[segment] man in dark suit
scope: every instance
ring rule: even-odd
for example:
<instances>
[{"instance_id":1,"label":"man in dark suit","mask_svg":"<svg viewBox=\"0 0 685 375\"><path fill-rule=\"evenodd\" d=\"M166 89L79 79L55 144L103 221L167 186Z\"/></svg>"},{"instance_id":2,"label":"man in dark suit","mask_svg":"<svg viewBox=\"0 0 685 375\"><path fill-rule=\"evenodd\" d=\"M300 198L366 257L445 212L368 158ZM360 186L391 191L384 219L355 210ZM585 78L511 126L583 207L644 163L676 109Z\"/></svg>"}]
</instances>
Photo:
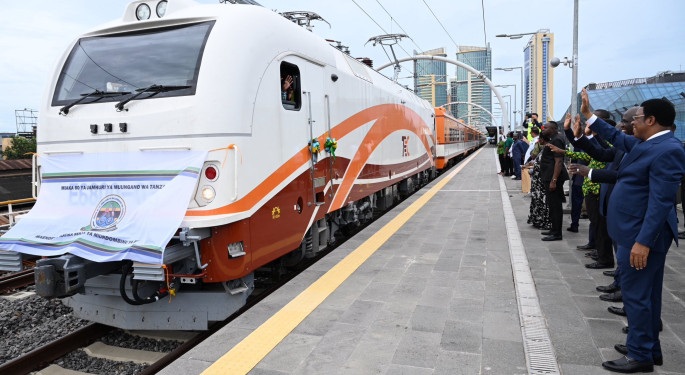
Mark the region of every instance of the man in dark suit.
<instances>
[{"instance_id":1,"label":"man in dark suit","mask_svg":"<svg viewBox=\"0 0 685 375\"><path fill-rule=\"evenodd\" d=\"M601 365L611 371L626 373L653 371L653 365L664 363L659 338L659 330L665 257L671 243L677 236L677 222L675 208L676 191L685 171L685 150L670 130L675 118L675 109L671 103L663 99L651 99L642 103L633 119L634 137L625 135L592 114L585 88L581 94L581 111L588 119L587 123L591 129L618 148L628 153L619 166L616 185L608 203L607 216L609 233L617 242L618 247L617 258L621 272L621 286L625 310L630 328L626 342L627 354L619 359L605 362Z\"/></svg>"},{"instance_id":2,"label":"man in dark suit","mask_svg":"<svg viewBox=\"0 0 685 375\"><path fill-rule=\"evenodd\" d=\"M545 196L549 211L552 229L541 234L547 236L542 238L543 241L553 241L562 240L563 205L564 199L563 183L569 179L568 174L563 164L564 155L557 155L550 148L544 147L540 159L540 176L543 184L546 188ZM564 141L559 137L558 130L558 126L556 122L551 121L545 124L545 128L540 137L549 143L561 149L565 149Z\"/></svg>"},{"instance_id":3,"label":"man in dark suit","mask_svg":"<svg viewBox=\"0 0 685 375\"><path fill-rule=\"evenodd\" d=\"M522 171L521 166L523 163L523 158L528 147L528 145L522 138L518 133L514 133L514 143L512 147L512 161L515 179L513 180L521 180L521 175Z\"/></svg>"},{"instance_id":4,"label":"man in dark suit","mask_svg":"<svg viewBox=\"0 0 685 375\"><path fill-rule=\"evenodd\" d=\"M618 169L625 154L623 151L615 147L605 148L599 147L583 135L576 142L587 148L589 154L597 160L607 162L605 169L601 170L590 170L583 166L571 165L572 170L578 169L579 173L590 178L593 181L601 183L599 206L601 217L606 218L607 207L609 198L612 192L617 179ZM596 289L601 292L608 293L600 296L601 299L613 302L618 302L622 301L622 297L620 289L620 267L617 265L616 269L610 273L614 280L611 284L604 286L598 286ZM627 135L633 135L632 121L639 107L635 106L630 108L623 113L621 121L616 127ZM611 306L607 310L614 314L625 316L625 312L623 307ZM616 241L612 241L614 253L617 251ZM574 130L576 133L580 133L580 129Z\"/></svg>"}]
</instances>

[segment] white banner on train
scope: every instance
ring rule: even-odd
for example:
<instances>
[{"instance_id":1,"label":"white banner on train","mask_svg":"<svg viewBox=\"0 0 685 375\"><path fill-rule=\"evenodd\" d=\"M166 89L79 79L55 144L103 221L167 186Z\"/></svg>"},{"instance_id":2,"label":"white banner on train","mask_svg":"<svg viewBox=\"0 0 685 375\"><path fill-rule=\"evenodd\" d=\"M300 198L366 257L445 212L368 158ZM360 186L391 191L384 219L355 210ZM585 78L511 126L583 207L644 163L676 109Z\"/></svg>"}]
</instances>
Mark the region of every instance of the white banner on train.
<instances>
[{"instance_id":1,"label":"white banner on train","mask_svg":"<svg viewBox=\"0 0 685 375\"><path fill-rule=\"evenodd\" d=\"M196 184L207 153L195 151L147 151L134 153L68 154L40 155L42 181L38 200L29 213L0 238L0 249L41 256L57 256L68 253L96 262L127 260L158 264L162 262L164 249L179 227L195 191Z\"/></svg>"}]
</instances>

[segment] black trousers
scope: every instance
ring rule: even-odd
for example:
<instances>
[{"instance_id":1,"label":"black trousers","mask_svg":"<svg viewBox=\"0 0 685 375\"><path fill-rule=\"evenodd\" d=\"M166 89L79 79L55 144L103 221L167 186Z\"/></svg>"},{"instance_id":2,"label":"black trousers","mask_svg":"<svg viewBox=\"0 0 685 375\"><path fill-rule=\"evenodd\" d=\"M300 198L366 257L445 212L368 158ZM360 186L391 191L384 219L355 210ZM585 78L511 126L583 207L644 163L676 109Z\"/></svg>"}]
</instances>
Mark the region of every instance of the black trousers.
<instances>
[{"instance_id":1,"label":"black trousers","mask_svg":"<svg viewBox=\"0 0 685 375\"><path fill-rule=\"evenodd\" d=\"M584 199L586 206L586 210L588 217L590 221L590 225L589 244L596 246L597 242L597 238L596 238L600 214L599 199L599 194L587 194Z\"/></svg>"},{"instance_id":2,"label":"black trousers","mask_svg":"<svg viewBox=\"0 0 685 375\"><path fill-rule=\"evenodd\" d=\"M614 255L612 239L610 237L608 233L606 217L605 217L600 214L598 219L596 235L595 238L598 257L597 262L608 265L614 267Z\"/></svg>"},{"instance_id":3,"label":"black trousers","mask_svg":"<svg viewBox=\"0 0 685 375\"><path fill-rule=\"evenodd\" d=\"M563 208L564 195L563 184L558 183L554 191L549 190L549 185L551 181L543 181L545 188L545 196L547 205L549 209L549 213L551 224L551 230L555 235L562 236Z\"/></svg>"}]
</instances>

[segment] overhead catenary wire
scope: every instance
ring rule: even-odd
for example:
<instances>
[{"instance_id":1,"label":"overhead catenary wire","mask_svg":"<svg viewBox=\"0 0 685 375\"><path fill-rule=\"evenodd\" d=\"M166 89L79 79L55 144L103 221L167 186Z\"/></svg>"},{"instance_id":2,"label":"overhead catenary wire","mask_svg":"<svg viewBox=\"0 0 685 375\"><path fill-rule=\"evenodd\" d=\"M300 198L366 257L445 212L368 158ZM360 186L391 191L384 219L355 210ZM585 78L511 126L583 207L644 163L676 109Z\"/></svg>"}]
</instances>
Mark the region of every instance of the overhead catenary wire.
<instances>
[{"instance_id":1,"label":"overhead catenary wire","mask_svg":"<svg viewBox=\"0 0 685 375\"><path fill-rule=\"evenodd\" d=\"M458 49L458 45L454 39L441 22L431 8L427 3L425 0L422 0L422 1L426 6L429 10L430 12L443 29L448 36L452 41L457 49Z\"/></svg>"},{"instance_id":2,"label":"overhead catenary wire","mask_svg":"<svg viewBox=\"0 0 685 375\"><path fill-rule=\"evenodd\" d=\"M411 41L417 48L420 53L423 53L424 49L423 49L413 40L408 32L397 22L396 18L392 16L388 10L381 4L379 0L376 0L376 1L391 19L391 22L393 22L401 29L404 34L409 36L409 38ZM417 74L418 75L425 75L423 74L419 74L417 71L413 78L416 79ZM419 65L417 63L416 67L419 68L424 69Z\"/></svg>"},{"instance_id":3,"label":"overhead catenary wire","mask_svg":"<svg viewBox=\"0 0 685 375\"><path fill-rule=\"evenodd\" d=\"M369 13L354 0L351 0L359 9L377 25L385 34L389 34ZM402 46L402 45L398 44L398 45L402 51L404 51L407 56L411 57L411 53L410 55ZM392 60L387 53L383 47L384 52L389 59L389 61L393 61Z\"/></svg>"},{"instance_id":4,"label":"overhead catenary wire","mask_svg":"<svg viewBox=\"0 0 685 375\"><path fill-rule=\"evenodd\" d=\"M386 8L381 4L379 0L376 0L376 1L391 19L391 21L395 23L402 31L406 35L410 36L409 38L419 51L424 51L411 37L409 33L397 22L396 18L392 16Z\"/></svg>"}]
</instances>

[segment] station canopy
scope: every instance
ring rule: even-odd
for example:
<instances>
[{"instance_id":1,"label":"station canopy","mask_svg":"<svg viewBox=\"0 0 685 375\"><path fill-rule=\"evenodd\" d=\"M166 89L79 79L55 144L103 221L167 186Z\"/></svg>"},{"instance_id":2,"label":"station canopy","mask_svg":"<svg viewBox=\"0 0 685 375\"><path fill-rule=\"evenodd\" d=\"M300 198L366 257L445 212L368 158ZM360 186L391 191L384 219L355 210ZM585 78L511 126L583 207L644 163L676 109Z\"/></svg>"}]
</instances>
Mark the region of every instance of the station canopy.
<instances>
[{"instance_id":1,"label":"station canopy","mask_svg":"<svg viewBox=\"0 0 685 375\"><path fill-rule=\"evenodd\" d=\"M654 98L664 98L672 102L676 109L676 137L685 143L685 72L665 72L649 78L639 78L603 83L592 83L587 86L590 103L594 109L606 109L611 113L614 121L619 122L624 111L633 106L638 105L646 100ZM580 94L577 101L580 106ZM565 118L565 112L561 119Z\"/></svg>"}]
</instances>

